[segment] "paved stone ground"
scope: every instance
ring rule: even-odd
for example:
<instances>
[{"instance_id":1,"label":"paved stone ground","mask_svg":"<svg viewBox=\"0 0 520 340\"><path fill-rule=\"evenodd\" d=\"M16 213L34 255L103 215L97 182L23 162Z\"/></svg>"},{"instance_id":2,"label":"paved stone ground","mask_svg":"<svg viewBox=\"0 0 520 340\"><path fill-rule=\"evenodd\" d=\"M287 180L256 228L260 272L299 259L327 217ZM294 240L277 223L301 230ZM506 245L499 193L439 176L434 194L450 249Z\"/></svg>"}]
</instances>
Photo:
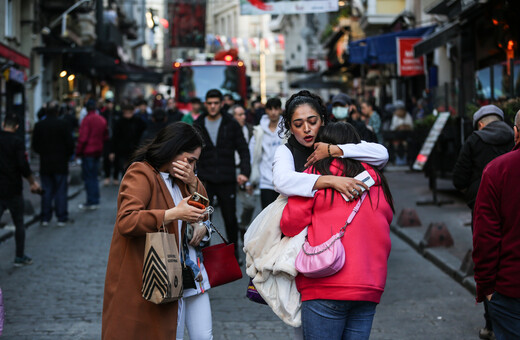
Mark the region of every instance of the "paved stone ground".
<instances>
[{"instance_id":1,"label":"paved stone ground","mask_svg":"<svg viewBox=\"0 0 520 340\"><path fill-rule=\"evenodd\" d=\"M69 203L71 217L76 222L64 228L32 226L27 233L27 252L33 256L35 264L22 268L13 268L14 240L9 240L0 245L0 286L4 293L6 316L3 339L100 339L102 299L107 257L112 234L116 207L116 187L102 188L102 204L97 212L79 212L76 205L84 200L84 192ZM473 296L397 237L392 236L393 240L386 291L376 313L371 339L478 339L478 328L483 324L482 307L475 304ZM244 276L242 280L210 290L213 314L214 339L292 339L293 330L278 319L267 306L259 305L247 300L245 294L248 279ZM223 225L218 210L214 219L217 225Z\"/></svg>"}]
</instances>

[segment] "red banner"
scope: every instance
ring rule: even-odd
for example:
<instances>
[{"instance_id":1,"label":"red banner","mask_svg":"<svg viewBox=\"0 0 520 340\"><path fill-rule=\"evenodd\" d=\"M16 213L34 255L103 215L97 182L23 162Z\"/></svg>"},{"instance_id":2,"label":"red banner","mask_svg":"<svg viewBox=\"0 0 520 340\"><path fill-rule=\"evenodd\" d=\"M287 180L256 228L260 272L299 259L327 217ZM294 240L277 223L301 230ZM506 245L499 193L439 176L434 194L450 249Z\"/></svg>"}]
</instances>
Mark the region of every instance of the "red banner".
<instances>
[{"instance_id":1,"label":"red banner","mask_svg":"<svg viewBox=\"0 0 520 340\"><path fill-rule=\"evenodd\" d=\"M418 38L396 37L397 45L397 53L398 71L398 75L404 77L415 76L424 74L424 57L422 56L419 58L414 58L413 46L417 43L422 40L422 38Z\"/></svg>"},{"instance_id":2,"label":"red banner","mask_svg":"<svg viewBox=\"0 0 520 340\"><path fill-rule=\"evenodd\" d=\"M172 0L168 5L170 29L170 47L196 47L203 48L205 45L205 33L206 11L206 0Z\"/></svg>"}]
</instances>

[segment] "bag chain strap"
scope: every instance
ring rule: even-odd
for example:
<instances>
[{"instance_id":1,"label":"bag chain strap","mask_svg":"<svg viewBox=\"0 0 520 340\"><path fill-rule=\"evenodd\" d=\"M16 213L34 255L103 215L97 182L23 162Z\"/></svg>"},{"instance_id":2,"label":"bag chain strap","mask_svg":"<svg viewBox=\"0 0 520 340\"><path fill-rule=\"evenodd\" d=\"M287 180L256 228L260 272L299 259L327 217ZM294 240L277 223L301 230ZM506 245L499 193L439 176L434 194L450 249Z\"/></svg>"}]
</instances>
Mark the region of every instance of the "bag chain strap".
<instances>
[{"instance_id":1,"label":"bag chain strap","mask_svg":"<svg viewBox=\"0 0 520 340\"><path fill-rule=\"evenodd\" d=\"M317 255L322 253L329 249L334 243L336 241L343 237L346 229L349 224L350 224L357 213L367 194L367 192L364 192L345 223L345 224L337 235L330 243L327 247L317 252L309 253L305 250L304 245L306 243L302 244L302 251L307 255Z\"/></svg>"}]
</instances>

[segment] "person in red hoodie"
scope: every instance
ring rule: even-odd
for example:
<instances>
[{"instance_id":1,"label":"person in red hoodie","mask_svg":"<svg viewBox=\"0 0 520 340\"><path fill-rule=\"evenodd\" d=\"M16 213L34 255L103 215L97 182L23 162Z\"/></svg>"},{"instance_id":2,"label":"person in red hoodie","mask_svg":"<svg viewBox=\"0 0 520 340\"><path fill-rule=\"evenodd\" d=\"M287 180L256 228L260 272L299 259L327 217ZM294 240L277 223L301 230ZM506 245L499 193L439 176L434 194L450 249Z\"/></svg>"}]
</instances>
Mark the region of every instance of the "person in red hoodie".
<instances>
[{"instance_id":1,"label":"person in red hoodie","mask_svg":"<svg viewBox=\"0 0 520 340\"><path fill-rule=\"evenodd\" d=\"M96 112L96 103L94 99L89 99L86 104L87 115L81 122L77 144L76 155L82 158L82 175L85 185L87 199L86 203L79 204L79 208L83 210L94 210L98 208L100 199L98 175L99 167L99 160L102 153L104 143L108 138L107 120Z\"/></svg>"},{"instance_id":2,"label":"person in red hoodie","mask_svg":"<svg viewBox=\"0 0 520 340\"><path fill-rule=\"evenodd\" d=\"M309 278L299 274L296 278L296 284L302 300L302 326L305 339L349 339L353 336L357 339L368 339L369 337L376 306L379 302L385 286L387 273L387 262L391 247L389 226L392 220L394 208L391 194L385 179L379 170L368 165L352 159L329 157L316 162L312 167L306 169L304 173L354 177L366 169L375 182L351 223L346 229L344 236L340 239L346 251L346 260L344 266L334 275L321 278ZM339 192L331 188L317 191L314 197L289 196L280 224L283 234L287 236L295 236L308 226L308 240L311 246L316 246L328 240L342 228L358 201L351 200L347 202ZM321 142L333 144L360 143L360 138L353 126L347 123L339 122L326 125L320 132L319 138Z\"/></svg>"},{"instance_id":3,"label":"person in red hoodie","mask_svg":"<svg viewBox=\"0 0 520 340\"><path fill-rule=\"evenodd\" d=\"M520 216L517 199L520 193L520 177L518 171L520 167L520 111L516 114L514 129L515 146L512 151L496 158L487 165L483 172L476 200L474 214L473 255L475 278L477 289L477 302L488 301L488 309L496 339L520 339Z\"/></svg>"}]
</instances>

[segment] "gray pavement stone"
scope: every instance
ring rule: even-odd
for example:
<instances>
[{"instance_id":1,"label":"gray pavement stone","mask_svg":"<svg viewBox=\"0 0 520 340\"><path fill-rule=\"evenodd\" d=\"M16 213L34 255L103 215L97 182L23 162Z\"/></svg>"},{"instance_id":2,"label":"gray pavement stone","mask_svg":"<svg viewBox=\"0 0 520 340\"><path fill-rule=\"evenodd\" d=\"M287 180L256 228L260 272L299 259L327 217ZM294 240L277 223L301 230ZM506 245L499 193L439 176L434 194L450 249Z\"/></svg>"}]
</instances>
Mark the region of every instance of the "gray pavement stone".
<instances>
[{"instance_id":1,"label":"gray pavement stone","mask_svg":"<svg viewBox=\"0 0 520 340\"><path fill-rule=\"evenodd\" d=\"M106 265L115 217L117 188L113 187L101 187L102 203L98 211L82 212L77 209L77 204L84 201L84 192L69 202L71 217L75 222L63 228L34 226L27 231L27 252L33 256L35 264L21 268L12 268L14 241L10 239L0 245L0 286L4 292L6 319L3 339L100 339L102 301ZM393 248L390 256L387 286L373 324L372 339L475 339L478 335L478 328L483 325L482 307L475 304L473 296L465 289L427 260L399 238L392 235ZM242 279L227 285L209 290L212 306L214 339L292 339L295 331L277 318L268 307L251 302L245 296L248 279L245 275ZM218 209L213 221L224 230Z\"/></svg>"}]
</instances>

